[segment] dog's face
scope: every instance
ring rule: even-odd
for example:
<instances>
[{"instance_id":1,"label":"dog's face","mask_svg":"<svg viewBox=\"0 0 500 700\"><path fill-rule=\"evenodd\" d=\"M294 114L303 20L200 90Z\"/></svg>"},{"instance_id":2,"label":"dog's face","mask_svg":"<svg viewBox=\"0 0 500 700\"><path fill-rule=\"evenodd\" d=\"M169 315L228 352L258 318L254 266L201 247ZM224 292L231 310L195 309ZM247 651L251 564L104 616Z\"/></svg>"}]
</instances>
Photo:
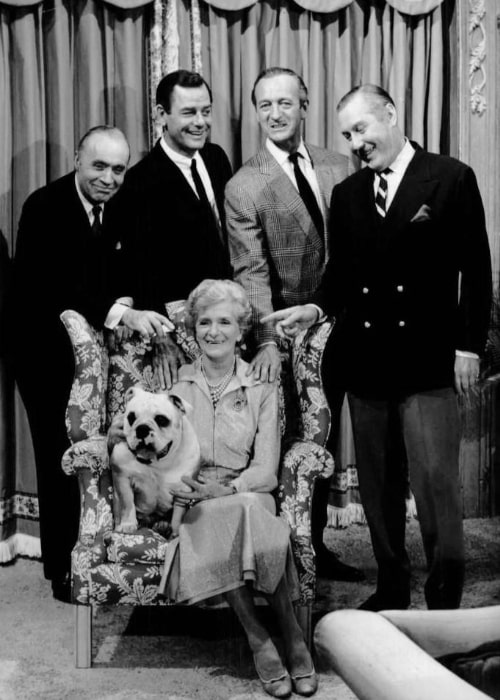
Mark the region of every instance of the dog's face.
<instances>
[{"instance_id":1,"label":"dog's face","mask_svg":"<svg viewBox=\"0 0 500 700\"><path fill-rule=\"evenodd\" d=\"M127 391L125 396L126 402L124 422L124 430L127 443L132 452L143 459L148 460L160 453L165 457L172 447L180 441L182 434L182 420L188 406L182 399L162 393L157 394L146 391L139 387L133 387Z\"/></svg>"}]
</instances>

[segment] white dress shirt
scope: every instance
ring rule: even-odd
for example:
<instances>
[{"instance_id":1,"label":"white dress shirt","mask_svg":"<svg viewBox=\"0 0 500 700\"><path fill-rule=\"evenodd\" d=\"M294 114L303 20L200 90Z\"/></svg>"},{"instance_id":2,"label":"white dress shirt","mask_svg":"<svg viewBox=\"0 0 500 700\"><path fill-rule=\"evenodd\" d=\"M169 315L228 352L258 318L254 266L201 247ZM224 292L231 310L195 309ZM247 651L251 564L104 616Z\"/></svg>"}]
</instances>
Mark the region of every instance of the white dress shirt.
<instances>
[{"instance_id":1,"label":"white dress shirt","mask_svg":"<svg viewBox=\"0 0 500 700\"><path fill-rule=\"evenodd\" d=\"M193 157L187 157L173 150L167 143L162 135L160 144L165 153L181 171L184 176L198 198L198 195L191 171L191 160L195 158L197 170L203 185L216 220L220 232L221 230L221 222L213 188L207 169L199 151L196 151Z\"/></svg>"}]
</instances>

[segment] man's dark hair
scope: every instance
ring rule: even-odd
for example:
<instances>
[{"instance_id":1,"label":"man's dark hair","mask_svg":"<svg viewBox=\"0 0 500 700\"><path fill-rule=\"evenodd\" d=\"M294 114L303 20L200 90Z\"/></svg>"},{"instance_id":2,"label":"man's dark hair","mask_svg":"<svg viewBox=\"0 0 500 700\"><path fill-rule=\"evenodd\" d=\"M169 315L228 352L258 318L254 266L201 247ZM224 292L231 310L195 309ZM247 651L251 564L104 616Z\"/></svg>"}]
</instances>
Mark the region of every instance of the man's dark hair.
<instances>
[{"instance_id":1,"label":"man's dark hair","mask_svg":"<svg viewBox=\"0 0 500 700\"><path fill-rule=\"evenodd\" d=\"M289 75L293 77L297 80L299 87L301 105L308 100L308 90L301 76L291 69L276 66L265 69L259 74L254 83L251 94L252 103L256 108L256 100L255 93L257 85L261 80L279 75Z\"/></svg>"},{"instance_id":2,"label":"man's dark hair","mask_svg":"<svg viewBox=\"0 0 500 700\"><path fill-rule=\"evenodd\" d=\"M77 146L76 150L78 154L82 151L86 144L86 143L91 136L97 133L106 133L115 132L115 135L123 138L128 145L126 137L123 133L118 127L110 125L97 125L88 130L81 138Z\"/></svg>"},{"instance_id":3,"label":"man's dark hair","mask_svg":"<svg viewBox=\"0 0 500 700\"><path fill-rule=\"evenodd\" d=\"M383 107L388 104L392 105L395 109L395 104L389 93L379 86L375 84L368 84L370 83L356 86L343 96L339 102L336 109L338 113L351 102L358 94L364 96L373 107Z\"/></svg>"},{"instance_id":4,"label":"man's dark hair","mask_svg":"<svg viewBox=\"0 0 500 700\"><path fill-rule=\"evenodd\" d=\"M156 92L156 104L162 106L168 114L171 109L171 97L175 86L190 88L196 88L205 85L208 91L211 103L212 101L212 93L208 84L202 76L198 73L181 69L170 73L163 77L159 83Z\"/></svg>"}]
</instances>

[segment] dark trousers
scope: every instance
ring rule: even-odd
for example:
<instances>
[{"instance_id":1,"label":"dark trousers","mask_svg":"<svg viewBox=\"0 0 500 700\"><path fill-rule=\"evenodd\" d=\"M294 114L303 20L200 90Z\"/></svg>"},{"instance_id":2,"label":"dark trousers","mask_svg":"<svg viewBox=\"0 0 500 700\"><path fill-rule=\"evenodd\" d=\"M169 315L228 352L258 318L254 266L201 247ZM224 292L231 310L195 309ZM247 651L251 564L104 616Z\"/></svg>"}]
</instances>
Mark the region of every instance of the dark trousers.
<instances>
[{"instance_id":1,"label":"dark trousers","mask_svg":"<svg viewBox=\"0 0 500 700\"><path fill-rule=\"evenodd\" d=\"M71 552L78 535L80 504L78 481L76 477L66 475L61 468L61 457L70 444L65 425L65 413L74 373L74 365L69 340L59 341L53 333L50 348L54 353L35 362L26 360L18 367L17 374L18 385L28 415L36 463L41 548L44 574L47 579L61 578L70 571Z\"/></svg>"},{"instance_id":2,"label":"dark trousers","mask_svg":"<svg viewBox=\"0 0 500 700\"><path fill-rule=\"evenodd\" d=\"M369 526L375 558L378 564L377 594L390 605L406 606L410 600L410 568L405 546L405 499L407 491L407 480L403 456L406 450L411 487L415 497L422 536L430 571L424 590L428 608L454 608L459 606L463 587L464 563L463 529L458 466L460 435L458 408L455 392L450 388L415 394L398 399L376 400L348 394L351 413L361 500Z\"/></svg>"}]
</instances>

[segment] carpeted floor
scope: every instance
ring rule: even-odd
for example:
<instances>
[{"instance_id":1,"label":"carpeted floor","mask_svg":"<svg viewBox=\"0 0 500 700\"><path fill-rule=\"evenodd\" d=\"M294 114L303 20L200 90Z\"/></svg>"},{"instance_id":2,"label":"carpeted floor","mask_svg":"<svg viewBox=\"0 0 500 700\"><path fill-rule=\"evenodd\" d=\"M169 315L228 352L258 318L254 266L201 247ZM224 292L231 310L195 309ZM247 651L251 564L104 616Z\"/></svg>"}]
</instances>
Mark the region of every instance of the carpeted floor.
<instances>
[{"instance_id":1,"label":"carpeted floor","mask_svg":"<svg viewBox=\"0 0 500 700\"><path fill-rule=\"evenodd\" d=\"M236 620L227 612L206 612L197 610L112 608L99 610L95 618L93 641L93 667L87 670L74 668L73 649L73 607L52 599L49 585L43 578L41 565L38 561L18 560L15 564L0 567L0 700L196 700L254 700L267 697L256 679L249 652ZM468 565L467 579L463 602L464 608L500 604L500 518L485 520L469 520L465 522ZM334 609L357 606L373 591L375 572L367 530L363 527L354 526L342 531L327 530L326 540L348 563L363 567L368 581L359 584L319 581L316 617ZM422 592L425 576L423 556L417 524L411 521L408 528L408 543L413 566L412 591L412 607L424 609ZM320 688L316 696L317 700L354 700L354 696L337 676L320 669Z\"/></svg>"}]
</instances>

